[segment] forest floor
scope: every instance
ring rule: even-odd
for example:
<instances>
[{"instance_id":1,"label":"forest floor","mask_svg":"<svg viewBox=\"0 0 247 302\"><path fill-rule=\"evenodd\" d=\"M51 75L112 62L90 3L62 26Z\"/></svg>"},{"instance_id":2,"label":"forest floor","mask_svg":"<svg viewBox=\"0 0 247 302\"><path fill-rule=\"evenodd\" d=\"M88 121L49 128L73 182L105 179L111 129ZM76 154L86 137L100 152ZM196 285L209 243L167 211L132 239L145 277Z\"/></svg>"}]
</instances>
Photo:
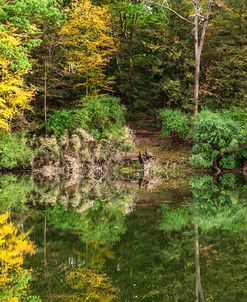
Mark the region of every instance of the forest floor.
<instances>
[{"instance_id":1,"label":"forest floor","mask_svg":"<svg viewBox=\"0 0 247 302\"><path fill-rule=\"evenodd\" d=\"M154 207L161 203L174 202L181 202L182 196L190 195L189 184L189 176L196 172L189 166L189 159L191 155L191 146L187 144L181 143L174 144L170 138L165 138L160 135L160 130L152 119L146 119L136 122L130 123L130 127L134 133L134 139L136 146L136 151L148 152L155 156L159 165L163 168L165 173L162 174L161 182L154 183L153 186L141 189L137 195L136 201L138 207L145 207L149 206ZM148 188L151 190L146 190Z\"/></svg>"},{"instance_id":2,"label":"forest floor","mask_svg":"<svg viewBox=\"0 0 247 302\"><path fill-rule=\"evenodd\" d=\"M189 164L189 159L191 155L191 146L185 143L173 143L171 139L162 137L160 133L160 129L155 125L155 121L152 119L145 119L144 121L133 123L130 125L134 133L136 148L139 151L146 151L152 154L156 157L158 161L164 165L169 172L175 172L181 174L185 173L187 175L193 172Z\"/></svg>"}]
</instances>

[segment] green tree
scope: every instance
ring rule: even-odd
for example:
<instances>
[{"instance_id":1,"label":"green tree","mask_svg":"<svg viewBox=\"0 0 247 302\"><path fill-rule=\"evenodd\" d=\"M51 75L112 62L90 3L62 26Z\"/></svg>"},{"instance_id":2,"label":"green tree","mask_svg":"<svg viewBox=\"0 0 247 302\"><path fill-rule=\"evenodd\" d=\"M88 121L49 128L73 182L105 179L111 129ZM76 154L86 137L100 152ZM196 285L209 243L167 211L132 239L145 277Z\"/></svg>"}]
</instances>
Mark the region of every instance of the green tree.
<instances>
[{"instance_id":1,"label":"green tree","mask_svg":"<svg viewBox=\"0 0 247 302\"><path fill-rule=\"evenodd\" d=\"M129 1L125 1L113 5L115 24L119 42L119 49L116 56L114 69L117 79L117 91L128 106L130 110L136 112L139 110L150 111L157 107L184 106L190 106L188 99L190 93L188 88L191 84L191 70L190 55L188 52L190 40L189 31L181 24L174 19L170 18L169 14L161 12L147 6L143 2Z\"/></svg>"}]
</instances>

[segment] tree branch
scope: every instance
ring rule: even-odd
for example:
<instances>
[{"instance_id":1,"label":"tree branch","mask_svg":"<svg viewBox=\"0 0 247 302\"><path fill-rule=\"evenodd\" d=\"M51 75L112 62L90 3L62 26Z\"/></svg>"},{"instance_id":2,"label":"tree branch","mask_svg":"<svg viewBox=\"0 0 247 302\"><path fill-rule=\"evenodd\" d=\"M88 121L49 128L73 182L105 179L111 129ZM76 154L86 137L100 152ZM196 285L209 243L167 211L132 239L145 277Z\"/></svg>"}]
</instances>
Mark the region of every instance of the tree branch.
<instances>
[{"instance_id":1,"label":"tree branch","mask_svg":"<svg viewBox=\"0 0 247 302\"><path fill-rule=\"evenodd\" d=\"M156 1L151 1L156 5L157 5L162 8L165 9L169 10L170 11L181 19L185 21L190 24L194 25L194 22L191 21L181 15L170 7L167 1L168 0L164 0L162 4L156 3L154 2Z\"/></svg>"},{"instance_id":2,"label":"tree branch","mask_svg":"<svg viewBox=\"0 0 247 302\"><path fill-rule=\"evenodd\" d=\"M200 55L202 51L205 38L206 32L208 25L210 15L211 11L212 3L215 2L211 0L211 1L208 2L208 8L206 13L206 17L204 22L202 31L200 39L199 48L199 49Z\"/></svg>"}]
</instances>

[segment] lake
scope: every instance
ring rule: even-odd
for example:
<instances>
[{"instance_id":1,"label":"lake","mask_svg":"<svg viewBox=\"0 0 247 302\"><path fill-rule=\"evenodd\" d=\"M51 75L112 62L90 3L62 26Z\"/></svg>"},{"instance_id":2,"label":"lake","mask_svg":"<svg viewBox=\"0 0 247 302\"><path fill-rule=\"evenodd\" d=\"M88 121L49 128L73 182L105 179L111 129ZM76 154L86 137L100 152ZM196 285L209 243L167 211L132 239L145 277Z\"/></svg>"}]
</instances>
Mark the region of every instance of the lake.
<instances>
[{"instance_id":1,"label":"lake","mask_svg":"<svg viewBox=\"0 0 247 302\"><path fill-rule=\"evenodd\" d=\"M0 207L2 213L9 212L9 218L0 224L0 234L10 225L18 230L19 234L27 233L25 238L18 239L33 245L33 253L26 253L16 272L12 266L14 256L8 255L10 260L2 265L6 268L5 279L0 277L0 301L31 301L58 302L73 301L130 302L134 301L159 302L183 302L192 301L239 302L247 300L247 187L246 180L242 175L226 174L214 176L210 175L194 175L184 179L169 179L153 188L139 187L137 183L113 180L57 179L46 179L37 175L21 174L5 174L0 176ZM14 233L5 237L5 242L2 246L2 256L5 249L11 251L18 240L13 240Z\"/></svg>"}]
</instances>

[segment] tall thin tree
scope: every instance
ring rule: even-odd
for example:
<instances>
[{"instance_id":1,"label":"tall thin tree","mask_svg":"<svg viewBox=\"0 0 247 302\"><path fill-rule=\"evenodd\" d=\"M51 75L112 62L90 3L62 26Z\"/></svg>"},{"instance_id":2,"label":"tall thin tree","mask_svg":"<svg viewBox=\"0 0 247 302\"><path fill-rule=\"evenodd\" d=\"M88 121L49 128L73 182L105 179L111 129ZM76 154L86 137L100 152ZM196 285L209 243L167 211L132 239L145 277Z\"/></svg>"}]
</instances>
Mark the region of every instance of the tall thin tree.
<instances>
[{"instance_id":1,"label":"tall thin tree","mask_svg":"<svg viewBox=\"0 0 247 302\"><path fill-rule=\"evenodd\" d=\"M168 10L181 19L189 24L193 25L194 45L195 50L194 51L195 64L194 83L194 107L193 114L197 115L199 108L200 79L201 63L201 58L207 30L208 29L209 21L212 11L212 7L215 6L219 7L222 5L218 2L213 0L204 1L198 0L188 0L191 4L193 8L193 20L190 20L189 17L185 17L172 8L171 4L166 0L161 1L154 0L149 1L150 2L155 5L157 5L162 9Z\"/></svg>"}]
</instances>

